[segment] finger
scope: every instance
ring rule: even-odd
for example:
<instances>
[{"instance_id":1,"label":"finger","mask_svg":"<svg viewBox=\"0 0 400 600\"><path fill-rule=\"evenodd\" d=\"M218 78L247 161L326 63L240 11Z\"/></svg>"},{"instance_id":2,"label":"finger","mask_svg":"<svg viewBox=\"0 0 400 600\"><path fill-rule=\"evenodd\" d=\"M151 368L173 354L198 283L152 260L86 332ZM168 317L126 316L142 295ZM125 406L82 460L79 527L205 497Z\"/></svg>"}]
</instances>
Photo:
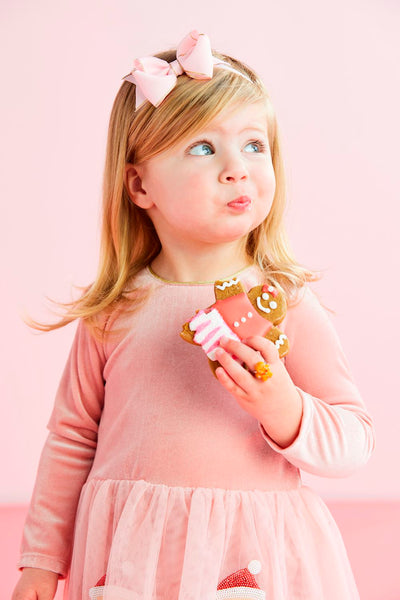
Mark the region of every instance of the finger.
<instances>
[{"instance_id":1,"label":"finger","mask_svg":"<svg viewBox=\"0 0 400 600\"><path fill-rule=\"evenodd\" d=\"M220 341L220 346L229 353L234 356L238 358L247 365L250 370L254 370L254 366L259 360L264 360L262 356L260 358L260 353L256 351L244 343L227 337L222 337Z\"/></svg>"},{"instance_id":2,"label":"finger","mask_svg":"<svg viewBox=\"0 0 400 600\"><path fill-rule=\"evenodd\" d=\"M229 352L226 352L223 348L219 347L216 351L216 357L218 361L225 370L230 377L235 383L238 386L246 393L250 386L253 381L253 378L248 371L231 356Z\"/></svg>"},{"instance_id":3,"label":"finger","mask_svg":"<svg viewBox=\"0 0 400 600\"><path fill-rule=\"evenodd\" d=\"M247 399L247 394L242 390L228 374L223 367L218 367L215 372L217 378L227 391L234 395L234 396L243 400Z\"/></svg>"},{"instance_id":4,"label":"finger","mask_svg":"<svg viewBox=\"0 0 400 600\"><path fill-rule=\"evenodd\" d=\"M280 360L279 353L278 349L273 342L267 339L260 336L253 336L246 339L245 343L253 349L261 353L263 360L269 363L272 363Z\"/></svg>"}]
</instances>

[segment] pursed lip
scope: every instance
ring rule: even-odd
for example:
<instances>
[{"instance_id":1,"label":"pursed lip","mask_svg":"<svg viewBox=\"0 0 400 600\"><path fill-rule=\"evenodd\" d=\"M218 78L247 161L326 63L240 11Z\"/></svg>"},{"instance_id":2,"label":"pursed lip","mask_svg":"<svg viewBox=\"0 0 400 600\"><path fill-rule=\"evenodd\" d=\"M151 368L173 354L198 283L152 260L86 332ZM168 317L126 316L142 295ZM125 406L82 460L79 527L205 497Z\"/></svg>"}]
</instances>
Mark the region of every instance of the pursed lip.
<instances>
[{"instance_id":1,"label":"pursed lip","mask_svg":"<svg viewBox=\"0 0 400 600\"><path fill-rule=\"evenodd\" d=\"M228 203L228 206L235 207L245 207L251 204L251 198L247 196L241 196L233 200Z\"/></svg>"}]
</instances>

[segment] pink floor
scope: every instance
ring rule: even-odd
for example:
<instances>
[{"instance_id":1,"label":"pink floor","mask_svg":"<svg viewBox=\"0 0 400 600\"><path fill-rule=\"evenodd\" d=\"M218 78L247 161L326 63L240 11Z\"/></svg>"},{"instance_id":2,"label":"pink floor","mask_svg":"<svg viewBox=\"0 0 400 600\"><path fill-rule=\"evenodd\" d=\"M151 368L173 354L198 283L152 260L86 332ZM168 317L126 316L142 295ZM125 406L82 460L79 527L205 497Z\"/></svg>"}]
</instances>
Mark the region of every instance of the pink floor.
<instances>
[{"instance_id":1,"label":"pink floor","mask_svg":"<svg viewBox=\"0 0 400 600\"><path fill-rule=\"evenodd\" d=\"M359 589L361 600L400 600L400 502L338 502L326 502L341 530ZM12 591L19 575L15 565L17 559L21 533L27 507L23 505L0 505L0 529L1 533L0 556L0 600L10 600ZM55 599L62 600L62 585L61 583Z\"/></svg>"}]
</instances>

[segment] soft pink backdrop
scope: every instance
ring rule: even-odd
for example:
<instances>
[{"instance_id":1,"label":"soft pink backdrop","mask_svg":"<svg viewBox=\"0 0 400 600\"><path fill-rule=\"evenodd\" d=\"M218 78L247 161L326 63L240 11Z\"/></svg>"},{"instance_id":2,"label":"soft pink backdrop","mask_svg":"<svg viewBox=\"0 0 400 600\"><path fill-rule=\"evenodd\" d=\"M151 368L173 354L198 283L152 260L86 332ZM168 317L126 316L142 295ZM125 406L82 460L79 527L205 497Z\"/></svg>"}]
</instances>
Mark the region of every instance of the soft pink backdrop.
<instances>
[{"instance_id":1,"label":"soft pink backdrop","mask_svg":"<svg viewBox=\"0 0 400 600\"><path fill-rule=\"evenodd\" d=\"M368 465L350 478L329 480L305 474L303 479L326 499L342 532L363 600L398 600L400 585L395 557L399 555L400 509L400 480L398 473L400 443L398 373L399 308L399 185L398 181L400 84L399 67L400 5L397 0L337 0L333 2L286 0L219 1L211 0L190 4L175 0L163 3L132 0L35 0L2 0L0 5L1 129L1 213L2 327L0 394L2 425L0 440L0 531L0 595L9 598L17 577L15 566L26 506L29 499L54 397L77 324L46 334L33 334L19 318L24 310L37 318L52 319L43 296L66 302L71 299L73 284L84 285L93 280L98 262L99 214L107 125L113 99L134 58L175 45L194 27L209 34L214 48L242 59L258 71L268 87L280 122L288 184L287 224L295 254L302 263L326 275L315 287L324 303L336 311L335 323L357 382L376 423L377 449Z\"/></svg>"},{"instance_id":2,"label":"soft pink backdrop","mask_svg":"<svg viewBox=\"0 0 400 600\"><path fill-rule=\"evenodd\" d=\"M399 4L393 1L342 0L331 3L308 0L278 2L254 0L249 4L205 0L194 6L181 2L155 3L117 0L37 2L3 0L1 7L1 126L2 278L2 346L1 377L2 428L0 440L2 479L0 502L28 502L55 392L71 345L75 324L49 334L33 334L19 318L24 309L37 318L54 319L46 307L44 295L63 301L71 300L72 284L86 285L95 275L98 254L101 183L108 119L115 95L134 58L172 46L194 27L209 34L214 48L240 58L258 70L270 92L280 122L288 184L287 224L296 256L305 265L324 272L324 279L315 287L324 302L336 311L335 323L358 384L376 423L377 449L369 464L350 478L331 480L305 475L303 479L328 499L400 499L400 484L397 464L400 454L398 362L399 318L399 250L398 241L399 203L398 168L399 146Z\"/></svg>"}]
</instances>

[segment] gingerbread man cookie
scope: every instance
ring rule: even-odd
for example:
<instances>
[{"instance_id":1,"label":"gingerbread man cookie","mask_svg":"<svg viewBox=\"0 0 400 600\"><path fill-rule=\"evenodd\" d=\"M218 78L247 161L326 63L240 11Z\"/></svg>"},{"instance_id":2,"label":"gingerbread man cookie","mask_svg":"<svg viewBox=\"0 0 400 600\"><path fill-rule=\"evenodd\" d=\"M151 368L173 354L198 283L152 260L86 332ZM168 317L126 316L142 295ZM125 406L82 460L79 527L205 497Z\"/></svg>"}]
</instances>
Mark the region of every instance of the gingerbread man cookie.
<instances>
[{"instance_id":1,"label":"gingerbread man cookie","mask_svg":"<svg viewBox=\"0 0 400 600\"><path fill-rule=\"evenodd\" d=\"M215 282L214 287L216 302L203 310L197 311L195 316L183 325L181 336L185 341L202 346L209 359L210 365L214 373L219 364L215 356L215 351L219 344L220 337L224 336L240 341L255 335L260 335L273 342L278 349L280 358L284 356L289 352L288 338L276 326L284 319L286 312L286 301L284 295L272 285L259 285L246 292L238 278L227 280L219 280Z\"/></svg>"}]
</instances>

